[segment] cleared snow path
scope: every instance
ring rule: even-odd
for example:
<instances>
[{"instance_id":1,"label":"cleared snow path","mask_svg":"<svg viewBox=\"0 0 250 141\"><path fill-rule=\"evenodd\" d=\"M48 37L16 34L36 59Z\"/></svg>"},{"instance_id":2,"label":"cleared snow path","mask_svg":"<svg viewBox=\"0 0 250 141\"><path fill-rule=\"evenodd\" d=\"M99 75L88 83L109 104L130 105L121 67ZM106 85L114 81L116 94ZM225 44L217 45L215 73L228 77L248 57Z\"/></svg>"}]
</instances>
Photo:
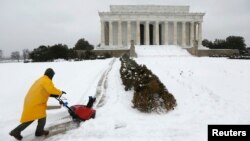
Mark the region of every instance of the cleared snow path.
<instances>
[{"instance_id":1,"label":"cleared snow path","mask_svg":"<svg viewBox=\"0 0 250 141\"><path fill-rule=\"evenodd\" d=\"M105 97L105 93L107 88L107 78L109 73L112 68L113 65L116 60L117 59L113 59L109 64L109 65L108 69L104 72L98 83L98 85L96 89L96 95L95 93L96 101L93 106L93 108L100 107L104 104Z\"/></svg>"}]
</instances>

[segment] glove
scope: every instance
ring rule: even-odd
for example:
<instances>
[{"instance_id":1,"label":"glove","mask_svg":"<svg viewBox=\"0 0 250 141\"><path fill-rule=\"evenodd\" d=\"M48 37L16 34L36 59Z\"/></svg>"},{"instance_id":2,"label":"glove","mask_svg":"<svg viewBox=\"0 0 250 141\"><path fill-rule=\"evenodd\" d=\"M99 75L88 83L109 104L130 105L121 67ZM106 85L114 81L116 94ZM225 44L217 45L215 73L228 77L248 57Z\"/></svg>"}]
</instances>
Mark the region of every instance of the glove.
<instances>
[{"instance_id":1,"label":"glove","mask_svg":"<svg viewBox=\"0 0 250 141\"><path fill-rule=\"evenodd\" d=\"M66 92L64 91L62 91L62 94L66 94Z\"/></svg>"},{"instance_id":2,"label":"glove","mask_svg":"<svg viewBox=\"0 0 250 141\"><path fill-rule=\"evenodd\" d=\"M59 96L60 95L50 94L50 97L58 98Z\"/></svg>"}]
</instances>

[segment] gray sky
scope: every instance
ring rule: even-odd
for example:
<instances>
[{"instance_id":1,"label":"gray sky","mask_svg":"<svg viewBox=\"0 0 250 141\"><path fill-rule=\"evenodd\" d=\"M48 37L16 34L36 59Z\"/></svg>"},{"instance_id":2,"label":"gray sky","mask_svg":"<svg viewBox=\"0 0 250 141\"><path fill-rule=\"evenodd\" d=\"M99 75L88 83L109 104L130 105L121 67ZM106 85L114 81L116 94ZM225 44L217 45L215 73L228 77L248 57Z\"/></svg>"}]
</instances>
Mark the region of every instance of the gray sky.
<instances>
[{"instance_id":1,"label":"gray sky","mask_svg":"<svg viewBox=\"0 0 250 141\"><path fill-rule=\"evenodd\" d=\"M66 44L69 48L73 48L78 39L84 38L94 45L97 45L100 41L100 25L98 11L109 11L109 5L135 5L139 4L170 5L190 5L190 12L205 12L203 24L203 37L213 41L216 38L224 39L230 35L244 36L247 46L250 46L250 8L249 10L250 0L0 0L0 50L3 50L4 56L8 56L13 51L21 51L25 49L33 50L41 45L53 45L59 43Z\"/></svg>"}]
</instances>

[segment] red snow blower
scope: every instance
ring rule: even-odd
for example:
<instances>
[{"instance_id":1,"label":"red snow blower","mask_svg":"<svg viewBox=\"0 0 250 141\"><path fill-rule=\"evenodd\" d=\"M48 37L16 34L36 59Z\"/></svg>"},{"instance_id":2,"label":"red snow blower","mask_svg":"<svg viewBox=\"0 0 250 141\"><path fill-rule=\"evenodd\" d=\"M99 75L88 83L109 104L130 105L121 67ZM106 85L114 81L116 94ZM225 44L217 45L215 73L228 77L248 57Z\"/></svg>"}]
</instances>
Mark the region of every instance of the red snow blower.
<instances>
[{"instance_id":1,"label":"red snow blower","mask_svg":"<svg viewBox=\"0 0 250 141\"><path fill-rule=\"evenodd\" d=\"M67 108L69 113L71 116L74 122L75 121L85 121L90 119L91 118L95 118L96 110L92 108L94 103L96 99L95 97L89 96L89 100L87 104L88 105L74 105L69 107L67 102L65 102L61 99L61 95L60 97L55 97L59 102L62 105Z\"/></svg>"}]
</instances>

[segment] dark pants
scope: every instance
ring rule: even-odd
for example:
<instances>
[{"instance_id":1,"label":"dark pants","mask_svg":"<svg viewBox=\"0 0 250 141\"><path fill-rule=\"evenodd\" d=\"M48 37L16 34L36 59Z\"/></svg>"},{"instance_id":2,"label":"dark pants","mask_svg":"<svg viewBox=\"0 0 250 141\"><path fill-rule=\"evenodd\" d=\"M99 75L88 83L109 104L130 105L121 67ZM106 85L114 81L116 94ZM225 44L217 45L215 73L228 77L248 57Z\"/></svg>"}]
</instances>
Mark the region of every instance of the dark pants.
<instances>
[{"instance_id":1,"label":"dark pants","mask_svg":"<svg viewBox=\"0 0 250 141\"><path fill-rule=\"evenodd\" d=\"M33 121L28 121L30 122L26 122L21 124L11 131L11 132L20 133L30 125ZM36 132L40 133L44 131L44 129L46 122L46 117L44 118L38 119L38 124L36 130Z\"/></svg>"}]
</instances>

